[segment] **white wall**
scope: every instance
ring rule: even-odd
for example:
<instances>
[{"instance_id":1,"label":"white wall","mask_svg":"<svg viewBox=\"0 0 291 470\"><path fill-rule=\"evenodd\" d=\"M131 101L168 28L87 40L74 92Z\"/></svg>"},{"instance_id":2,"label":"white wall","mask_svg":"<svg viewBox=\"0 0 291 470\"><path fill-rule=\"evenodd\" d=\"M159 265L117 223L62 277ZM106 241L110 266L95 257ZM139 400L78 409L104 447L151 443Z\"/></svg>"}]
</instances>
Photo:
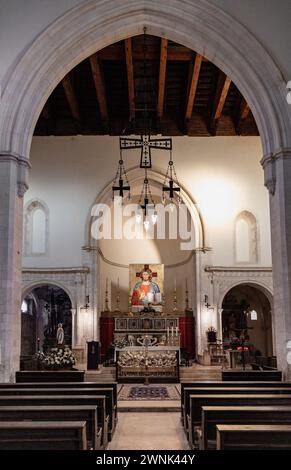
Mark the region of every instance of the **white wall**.
<instances>
[{"instance_id":1,"label":"white wall","mask_svg":"<svg viewBox=\"0 0 291 470\"><path fill-rule=\"evenodd\" d=\"M258 266L271 266L268 194L263 185L263 171L260 165L261 151L260 139L256 137L226 137L204 138L175 137L173 141L173 153L180 182L196 202L201 212L205 225L207 246L213 248L212 261L213 265L228 266L234 265L234 220L238 213L244 210L252 212L257 217L259 232L259 259ZM118 137L89 136L75 137L37 137L33 139L31 157L32 168L30 178L30 188L25 195L25 203L36 198L42 200L49 208L49 253L44 256L25 257L23 263L25 267L66 267L82 265L82 246L87 243L86 234L87 216L96 197L115 175L119 153ZM122 263L129 258L126 251L130 252L130 245L123 245L123 250L108 250L104 244L106 256L116 262ZM169 264L188 258L189 252L179 253L168 249L161 261ZM154 167L161 171L165 172L168 157L166 152L159 151L153 154ZM139 152L131 151L125 155L126 168L136 166L139 160Z\"/></svg>"},{"instance_id":2,"label":"white wall","mask_svg":"<svg viewBox=\"0 0 291 470\"><path fill-rule=\"evenodd\" d=\"M39 34L52 22L75 6L86 2L78 0L0 0L0 41L1 45L0 54L0 82L16 59ZM270 54L281 70L286 81L291 78L291 58L289 50L291 30L290 26L291 4L290 0L281 0L277 2L273 0L210 0L211 3L216 5L234 17L246 27L261 43Z\"/></svg>"}]
</instances>

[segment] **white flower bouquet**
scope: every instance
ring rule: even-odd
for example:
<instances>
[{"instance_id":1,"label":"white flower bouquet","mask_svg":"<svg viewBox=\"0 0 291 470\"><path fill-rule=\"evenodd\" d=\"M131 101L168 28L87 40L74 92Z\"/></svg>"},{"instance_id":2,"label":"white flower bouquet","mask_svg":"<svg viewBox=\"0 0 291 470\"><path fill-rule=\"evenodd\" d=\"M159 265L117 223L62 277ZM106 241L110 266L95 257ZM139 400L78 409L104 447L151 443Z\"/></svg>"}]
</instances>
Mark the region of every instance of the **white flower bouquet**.
<instances>
[{"instance_id":1,"label":"white flower bouquet","mask_svg":"<svg viewBox=\"0 0 291 470\"><path fill-rule=\"evenodd\" d=\"M75 365L76 361L75 357L71 349L67 345L63 348L51 348L49 353L45 354L40 351L37 355L37 360L39 364L45 369L71 369L73 365Z\"/></svg>"}]
</instances>

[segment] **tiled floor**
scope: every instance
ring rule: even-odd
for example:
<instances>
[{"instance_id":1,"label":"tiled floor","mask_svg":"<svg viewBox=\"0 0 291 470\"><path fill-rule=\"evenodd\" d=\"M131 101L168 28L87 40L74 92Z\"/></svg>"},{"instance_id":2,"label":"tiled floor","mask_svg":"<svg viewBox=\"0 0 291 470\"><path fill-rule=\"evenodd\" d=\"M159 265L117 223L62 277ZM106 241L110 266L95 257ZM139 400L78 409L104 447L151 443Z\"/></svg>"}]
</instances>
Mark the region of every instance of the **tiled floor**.
<instances>
[{"instance_id":1,"label":"tiled floor","mask_svg":"<svg viewBox=\"0 0 291 470\"><path fill-rule=\"evenodd\" d=\"M119 414L118 424L113 439L109 445L108 450L185 450L189 449L185 434L181 424L179 412L161 412L157 413L149 412L126 412Z\"/></svg>"}]
</instances>

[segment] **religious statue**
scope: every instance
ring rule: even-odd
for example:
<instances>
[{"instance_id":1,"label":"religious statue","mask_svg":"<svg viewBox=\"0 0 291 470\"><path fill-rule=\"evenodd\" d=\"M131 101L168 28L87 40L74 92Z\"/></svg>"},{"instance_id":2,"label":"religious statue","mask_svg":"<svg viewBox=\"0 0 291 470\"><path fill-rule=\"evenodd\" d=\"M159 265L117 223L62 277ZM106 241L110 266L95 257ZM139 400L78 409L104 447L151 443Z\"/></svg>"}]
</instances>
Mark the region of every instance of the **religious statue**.
<instances>
[{"instance_id":1,"label":"religious statue","mask_svg":"<svg viewBox=\"0 0 291 470\"><path fill-rule=\"evenodd\" d=\"M152 272L149 268L141 271L140 274L141 281L136 283L133 289L131 301L132 305L142 305L147 306L150 304L160 304L162 300L160 289L158 284L152 281Z\"/></svg>"},{"instance_id":2,"label":"religious statue","mask_svg":"<svg viewBox=\"0 0 291 470\"><path fill-rule=\"evenodd\" d=\"M62 327L62 323L59 323L56 335L57 343L58 346L62 346L64 343L64 329Z\"/></svg>"}]
</instances>

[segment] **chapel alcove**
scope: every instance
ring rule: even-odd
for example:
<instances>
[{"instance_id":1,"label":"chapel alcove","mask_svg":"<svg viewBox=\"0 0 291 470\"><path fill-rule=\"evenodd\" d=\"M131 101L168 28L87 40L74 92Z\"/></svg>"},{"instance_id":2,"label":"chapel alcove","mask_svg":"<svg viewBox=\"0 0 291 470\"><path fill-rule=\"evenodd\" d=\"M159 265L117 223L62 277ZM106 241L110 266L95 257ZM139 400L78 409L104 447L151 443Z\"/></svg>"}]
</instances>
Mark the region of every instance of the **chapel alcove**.
<instances>
[{"instance_id":1,"label":"chapel alcove","mask_svg":"<svg viewBox=\"0 0 291 470\"><path fill-rule=\"evenodd\" d=\"M246 344L249 350L249 358L250 362L259 362L258 357L265 358L271 358L273 354L272 325L271 304L269 299L262 289L256 286L245 284L241 284L231 289L225 296L222 303L222 329L224 348L234 348L236 344L240 345L242 332L243 332Z\"/></svg>"},{"instance_id":2,"label":"chapel alcove","mask_svg":"<svg viewBox=\"0 0 291 470\"><path fill-rule=\"evenodd\" d=\"M33 360L34 356L38 350L45 351L55 344L58 323L62 323L64 331L64 343L70 347L72 344L72 315L71 310L72 306L71 301L67 293L62 289L55 285L40 285L27 292L23 299L21 309L21 368L24 369L33 367Z\"/></svg>"}]
</instances>

